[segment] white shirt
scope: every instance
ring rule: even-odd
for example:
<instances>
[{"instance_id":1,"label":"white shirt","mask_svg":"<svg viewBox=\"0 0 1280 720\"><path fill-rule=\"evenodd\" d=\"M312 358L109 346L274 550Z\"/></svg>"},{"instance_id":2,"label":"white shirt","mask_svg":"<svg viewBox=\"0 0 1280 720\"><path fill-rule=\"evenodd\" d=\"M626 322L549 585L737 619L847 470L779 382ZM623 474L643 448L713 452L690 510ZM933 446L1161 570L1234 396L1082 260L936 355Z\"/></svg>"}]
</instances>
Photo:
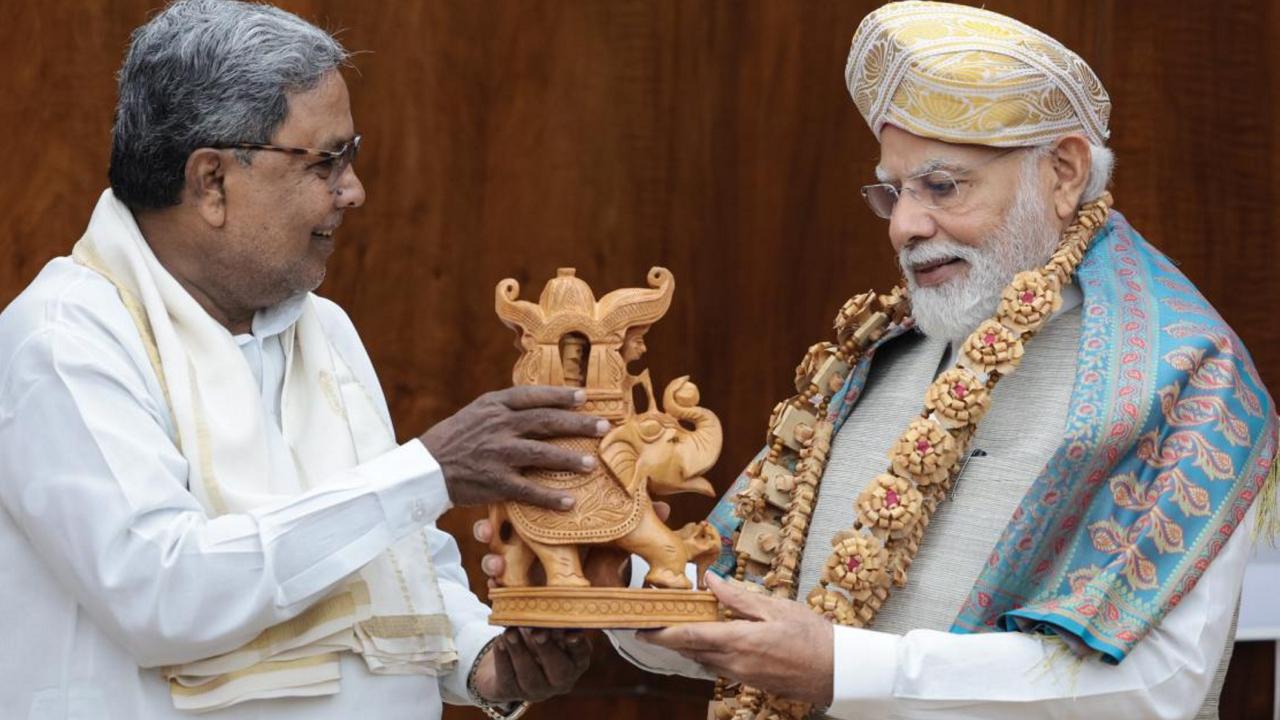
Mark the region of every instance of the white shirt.
<instances>
[{"instance_id":1,"label":"white shirt","mask_svg":"<svg viewBox=\"0 0 1280 720\"><path fill-rule=\"evenodd\" d=\"M178 450L166 403L133 321L109 281L63 257L50 262L32 284L0 315L0 582L0 705L6 718L93 720L190 717L174 708L159 668L234 650L266 628L294 617L398 539L425 526L459 654L459 665L445 677L373 675L358 656L343 654L341 692L327 698L256 700L202 716L245 719L440 718L442 701L468 703L465 679L482 646L500 631L487 624L488 610L470 591L454 539L433 524L450 507L440 467L417 439L346 472L332 484L273 507L209 518L186 487L187 463ZM257 314L251 332L235 337L261 386L261 400L276 424L270 438L274 467L293 472L278 422L285 358L278 334L295 321L301 306L294 301ZM387 416L377 377L350 320L334 303L320 300L317 310L330 338Z\"/></svg>"}]
</instances>

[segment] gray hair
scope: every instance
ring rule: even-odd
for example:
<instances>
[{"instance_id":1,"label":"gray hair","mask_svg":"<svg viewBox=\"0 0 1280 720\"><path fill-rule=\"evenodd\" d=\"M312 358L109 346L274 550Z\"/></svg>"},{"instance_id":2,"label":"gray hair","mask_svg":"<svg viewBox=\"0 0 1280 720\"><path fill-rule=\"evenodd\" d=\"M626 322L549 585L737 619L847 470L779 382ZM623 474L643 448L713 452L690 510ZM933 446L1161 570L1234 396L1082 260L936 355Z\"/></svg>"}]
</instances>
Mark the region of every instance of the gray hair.
<instances>
[{"instance_id":1,"label":"gray hair","mask_svg":"<svg viewBox=\"0 0 1280 720\"><path fill-rule=\"evenodd\" d=\"M119 75L119 94L113 131L109 179L114 195L133 209L159 209L180 203L187 159L196 149L240 142L267 143L288 115L288 94L313 89L327 72L346 64L349 54L332 35L288 12L269 6L229 0L177 0L134 32Z\"/></svg>"},{"instance_id":2,"label":"gray hair","mask_svg":"<svg viewBox=\"0 0 1280 720\"><path fill-rule=\"evenodd\" d=\"M1113 172L1115 160L1114 153L1110 148L1090 142L1091 159L1088 177L1080 198L1080 206L1101 196L1110 184ZM1033 146L1033 151L1028 159L1028 163L1040 158L1046 157L1050 154L1055 143L1051 142L1037 146Z\"/></svg>"},{"instance_id":3,"label":"gray hair","mask_svg":"<svg viewBox=\"0 0 1280 720\"><path fill-rule=\"evenodd\" d=\"M1091 158L1090 174L1081 196L1082 204L1097 199L1105 192L1111 181L1115 160L1114 152L1110 148L1090 142Z\"/></svg>"}]
</instances>

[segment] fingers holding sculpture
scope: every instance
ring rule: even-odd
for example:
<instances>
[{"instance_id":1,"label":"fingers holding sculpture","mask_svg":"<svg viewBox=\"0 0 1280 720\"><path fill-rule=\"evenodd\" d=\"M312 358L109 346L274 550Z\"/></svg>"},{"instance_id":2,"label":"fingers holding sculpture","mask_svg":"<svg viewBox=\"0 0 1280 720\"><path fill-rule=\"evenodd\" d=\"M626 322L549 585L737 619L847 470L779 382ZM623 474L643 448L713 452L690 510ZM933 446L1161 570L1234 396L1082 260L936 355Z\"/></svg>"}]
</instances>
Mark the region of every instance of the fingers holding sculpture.
<instances>
[{"instance_id":1,"label":"fingers holding sculpture","mask_svg":"<svg viewBox=\"0 0 1280 720\"><path fill-rule=\"evenodd\" d=\"M552 509L567 509L573 505L573 497L522 478L521 469L536 468L556 471L585 472L596 468L595 457L530 438L574 436L599 437L609 428L608 421L568 410L584 402L586 394L575 388L539 386L520 386L483 395L455 414L432 427L419 438L441 466L450 498L455 505L476 505L514 500Z\"/></svg>"},{"instance_id":2,"label":"fingers holding sculpture","mask_svg":"<svg viewBox=\"0 0 1280 720\"><path fill-rule=\"evenodd\" d=\"M489 393L495 400L514 410L528 410L545 407L555 407L567 409L579 406L585 401L585 392L580 388L543 385L523 385Z\"/></svg>"},{"instance_id":3,"label":"fingers holding sculpture","mask_svg":"<svg viewBox=\"0 0 1280 720\"><path fill-rule=\"evenodd\" d=\"M722 604L733 611L738 620L714 623L694 623L638 633L641 639L675 651L721 676L791 698L821 705L829 704L832 696L833 632L831 623L797 603L746 590L710 575L706 582Z\"/></svg>"},{"instance_id":4,"label":"fingers holding sculpture","mask_svg":"<svg viewBox=\"0 0 1280 720\"><path fill-rule=\"evenodd\" d=\"M581 631L554 631L521 628L520 632L526 648L532 651L532 655L541 669L553 694L568 691L588 667L590 659L590 645Z\"/></svg>"},{"instance_id":5,"label":"fingers holding sculpture","mask_svg":"<svg viewBox=\"0 0 1280 720\"><path fill-rule=\"evenodd\" d=\"M528 438L552 438L570 436L594 437L603 436L612 428L606 420L561 409L541 408L514 412L513 425Z\"/></svg>"},{"instance_id":6,"label":"fingers holding sculpture","mask_svg":"<svg viewBox=\"0 0 1280 720\"><path fill-rule=\"evenodd\" d=\"M581 631L554 631L524 628L510 628L495 640L491 652L484 658L477 676L476 688L485 699L492 702L503 702L520 700L539 701L570 691L590 664L591 644Z\"/></svg>"}]
</instances>

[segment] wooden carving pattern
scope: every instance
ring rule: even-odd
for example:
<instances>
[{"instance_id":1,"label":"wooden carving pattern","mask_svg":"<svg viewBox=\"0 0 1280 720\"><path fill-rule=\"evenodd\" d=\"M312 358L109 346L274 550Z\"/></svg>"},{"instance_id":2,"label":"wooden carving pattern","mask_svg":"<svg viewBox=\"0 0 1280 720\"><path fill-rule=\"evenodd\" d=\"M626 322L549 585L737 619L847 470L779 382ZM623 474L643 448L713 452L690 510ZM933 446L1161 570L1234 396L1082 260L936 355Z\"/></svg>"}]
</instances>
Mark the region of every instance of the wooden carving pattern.
<instances>
[{"instance_id":1,"label":"wooden carving pattern","mask_svg":"<svg viewBox=\"0 0 1280 720\"><path fill-rule=\"evenodd\" d=\"M720 537L708 523L691 523L676 533L657 518L650 495L694 492L714 497L712 485L702 476L717 459L723 436L717 416L699 405L699 389L685 377L674 379L657 399L647 370L633 376L627 367L645 354L644 333L668 311L674 287L674 277L664 268L652 268L647 277L649 287L615 290L597 301L589 287L570 269L560 269L535 303L519 299L519 284L506 279L495 288L496 310L503 322L518 332L521 355L513 371L513 382L583 387L588 400L578 411L607 418L614 427L602 438L562 438L553 443L598 458L596 470L586 473L536 471L527 475L537 483L570 493L576 502L569 511L548 510L513 501L491 507L490 519L498 530L490 547L506 559L501 592L494 594L495 622L552 625L650 627L686 619L714 619L714 602L701 595L677 592L659 602L649 590L608 590L609 602L591 594L583 567L592 547L609 545L644 558L650 567L645 584L667 592L693 589L684 571L688 561L704 568L719 551ZM542 566L548 587L529 587L534 567ZM641 391L645 407L635 407Z\"/></svg>"},{"instance_id":2,"label":"wooden carving pattern","mask_svg":"<svg viewBox=\"0 0 1280 720\"><path fill-rule=\"evenodd\" d=\"M533 588L521 589L516 593L504 588L497 588L489 594L496 610L509 618L512 624L526 626L587 628L593 627L612 628L624 626L634 628L656 628L678 623L715 621L718 617L718 601L709 593L648 590L642 595L631 590L590 588L585 594L563 589ZM553 589L555 594L538 592ZM616 618L630 618L620 622Z\"/></svg>"},{"instance_id":3,"label":"wooden carving pattern","mask_svg":"<svg viewBox=\"0 0 1280 720\"><path fill-rule=\"evenodd\" d=\"M568 511L556 511L520 503L508 503L506 509L516 532L524 537L550 544L566 544L586 542L605 542L614 540L634 530L640 519L647 497L641 493L631 494L615 480L602 465L587 474L567 472L539 472L529 475L542 484L568 493L574 497L576 504ZM584 453L594 453L598 441L586 438L556 439L554 444Z\"/></svg>"}]
</instances>

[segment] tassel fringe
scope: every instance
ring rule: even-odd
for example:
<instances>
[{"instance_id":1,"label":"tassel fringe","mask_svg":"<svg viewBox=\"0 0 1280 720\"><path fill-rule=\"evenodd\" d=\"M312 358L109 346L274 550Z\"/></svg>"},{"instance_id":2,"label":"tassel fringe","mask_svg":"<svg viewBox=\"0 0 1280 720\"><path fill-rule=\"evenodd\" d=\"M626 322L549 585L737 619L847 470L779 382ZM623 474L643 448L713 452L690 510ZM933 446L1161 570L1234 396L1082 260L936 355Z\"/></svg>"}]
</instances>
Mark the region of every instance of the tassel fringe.
<instances>
[{"instance_id":1,"label":"tassel fringe","mask_svg":"<svg viewBox=\"0 0 1280 720\"><path fill-rule=\"evenodd\" d=\"M1271 547L1276 547L1277 536L1280 536L1280 507L1278 507L1278 492L1280 492L1280 462L1277 457L1273 457L1271 467L1263 484L1256 502L1258 507L1253 535L1253 540L1265 539Z\"/></svg>"},{"instance_id":2,"label":"tassel fringe","mask_svg":"<svg viewBox=\"0 0 1280 720\"><path fill-rule=\"evenodd\" d=\"M1065 671L1069 695L1074 698L1080 671L1087 659L1072 650L1069 644L1060 637L1055 635L1038 636L1048 652L1041 662L1028 670L1028 676L1033 683L1052 674L1061 681L1063 679L1059 673Z\"/></svg>"}]
</instances>

